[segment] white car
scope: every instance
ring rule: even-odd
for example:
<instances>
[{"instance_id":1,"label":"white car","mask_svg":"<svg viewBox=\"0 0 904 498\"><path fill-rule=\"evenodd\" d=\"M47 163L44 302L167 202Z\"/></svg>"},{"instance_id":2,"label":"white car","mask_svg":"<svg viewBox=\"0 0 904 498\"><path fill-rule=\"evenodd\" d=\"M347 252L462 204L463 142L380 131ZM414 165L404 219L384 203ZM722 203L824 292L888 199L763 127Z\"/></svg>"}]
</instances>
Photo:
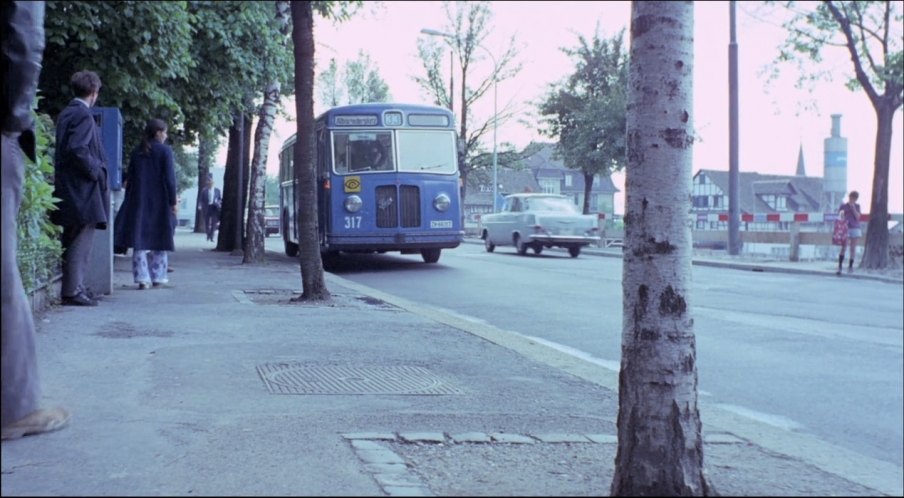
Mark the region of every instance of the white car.
<instances>
[{"instance_id":1,"label":"white car","mask_svg":"<svg viewBox=\"0 0 904 498\"><path fill-rule=\"evenodd\" d=\"M582 247L598 243L600 239L596 215L584 215L573 205L567 197L561 195L537 193L520 193L507 196L502 210L498 213L482 215L481 220L482 225L481 234L487 252L493 252L496 246L514 246L520 255L525 255L528 249L532 249L535 254L540 254L544 247L561 247L567 249L571 257L578 257Z\"/></svg>"}]
</instances>

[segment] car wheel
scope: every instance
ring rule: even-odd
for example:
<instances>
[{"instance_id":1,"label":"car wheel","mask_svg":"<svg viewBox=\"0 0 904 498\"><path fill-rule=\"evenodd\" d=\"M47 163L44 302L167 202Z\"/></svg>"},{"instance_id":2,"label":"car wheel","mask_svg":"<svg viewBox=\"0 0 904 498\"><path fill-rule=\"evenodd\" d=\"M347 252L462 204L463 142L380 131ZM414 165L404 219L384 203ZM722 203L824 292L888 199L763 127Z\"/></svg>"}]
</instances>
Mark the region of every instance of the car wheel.
<instances>
[{"instance_id":1,"label":"car wheel","mask_svg":"<svg viewBox=\"0 0 904 498\"><path fill-rule=\"evenodd\" d=\"M519 255L524 255L527 253L528 247L522 240L520 236L516 234L514 237L514 244Z\"/></svg>"},{"instance_id":2,"label":"car wheel","mask_svg":"<svg viewBox=\"0 0 904 498\"><path fill-rule=\"evenodd\" d=\"M425 263L436 263L440 258L441 253L441 249L433 248L435 249L422 249L421 252L422 257Z\"/></svg>"},{"instance_id":3,"label":"car wheel","mask_svg":"<svg viewBox=\"0 0 904 498\"><path fill-rule=\"evenodd\" d=\"M483 235L485 250L488 252L493 252L495 248L495 244L492 243L489 238L488 234L485 231Z\"/></svg>"},{"instance_id":4,"label":"car wheel","mask_svg":"<svg viewBox=\"0 0 904 498\"><path fill-rule=\"evenodd\" d=\"M533 246L533 251L535 255L540 255L543 251L543 246L538 244L538 245Z\"/></svg>"},{"instance_id":5,"label":"car wheel","mask_svg":"<svg viewBox=\"0 0 904 498\"><path fill-rule=\"evenodd\" d=\"M569 255L573 258L574 258L578 257L581 251L581 247L569 247L568 249Z\"/></svg>"}]
</instances>

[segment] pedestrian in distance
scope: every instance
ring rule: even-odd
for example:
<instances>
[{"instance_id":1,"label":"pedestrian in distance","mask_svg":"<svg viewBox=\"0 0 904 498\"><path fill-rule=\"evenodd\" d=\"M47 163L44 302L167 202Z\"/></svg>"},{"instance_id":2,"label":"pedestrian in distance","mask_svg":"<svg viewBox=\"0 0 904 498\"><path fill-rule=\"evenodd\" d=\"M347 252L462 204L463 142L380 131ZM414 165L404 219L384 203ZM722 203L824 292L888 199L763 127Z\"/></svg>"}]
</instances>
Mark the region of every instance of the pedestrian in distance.
<instances>
[{"instance_id":1,"label":"pedestrian in distance","mask_svg":"<svg viewBox=\"0 0 904 498\"><path fill-rule=\"evenodd\" d=\"M56 146L54 160L54 196L60 199L57 209L51 212L51 221L62 227L63 273L61 292L63 305L96 306L97 302L88 290L84 282L88 268L96 229L106 230L110 214L110 199L108 185L107 160L96 123L90 109L97 101L101 84L99 76L91 71L80 71L71 76L70 85L75 97L59 115L56 126Z\"/></svg>"},{"instance_id":2,"label":"pedestrian in distance","mask_svg":"<svg viewBox=\"0 0 904 498\"><path fill-rule=\"evenodd\" d=\"M0 431L3 440L17 439L24 436L44 433L62 428L68 423L69 413L63 408L38 408L41 395L37 369L34 321L30 305L26 297L16 260L17 244L17 217L23 194L25 165L23 153L36 162L36 144L32 114L44 47L44 2L12 1L2 3L2 56L3 78L2 158L2 207L0 213L2 220L2 314L2 346L0 372L2 380L2 395L0 399Z\"/></svg>"},{"instance_id":3,"label":"pedestrian in distance","mask_svg":"<svg viewBox=\"0 0 904 498\"><path fill-rule=\"evenodd\" d=\"M207 241L213 241L214 234L218 227L222 204L222 195L220 189L215 187L215 181L210 177L208 177L206 186L201 191L199 195L197 209L200 215L204 217L206 228Z\"/></svg>"},{"instance_id":4,"label":"pedestrian in distance","mask_svg":"<svg viewBox=\"0 0 904 498\"><path fill-rule=\"evenodd\" d=\"M132 264L133 278L139 290L168 283L168 251L174 251L174 226L177 201L174 160L171 148L165 144L167 133L167 125L161 119L152 119L147 122L141 143L131 153L129 165L129 180L114 233L115 246L132 248Z\"/></svg>"},{"instance_id":5,"label":"pedestrian in distance","mask_svg":"<svg viewBox=\"0 0 904 498\"><path fill-rule=\"evenodd\" d=\"M862 236L862 232L860 222L861 213L859 204L856 202L860 194L856 191L850 191L848 198L848 202L842 204L839 208L838 216L846 221L848 229L849 261L847 273L852 273L854 260L856 255L857 242ZM841 276L843 263L845 256L845 244L842 244L838 262L838 267L836 274Z\"/></svg>"}]
</instances>

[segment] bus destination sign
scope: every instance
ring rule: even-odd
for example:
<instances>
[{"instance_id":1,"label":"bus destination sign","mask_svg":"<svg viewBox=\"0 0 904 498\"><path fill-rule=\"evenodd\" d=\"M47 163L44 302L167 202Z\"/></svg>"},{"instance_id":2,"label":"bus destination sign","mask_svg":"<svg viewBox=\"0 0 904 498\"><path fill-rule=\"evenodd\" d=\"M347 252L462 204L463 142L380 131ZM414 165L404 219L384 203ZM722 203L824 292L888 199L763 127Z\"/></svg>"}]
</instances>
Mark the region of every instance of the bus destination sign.
<instances>
[{"instance_id":1,"label":"bus destination sign","mask_svg":"<svg viewBox=\"0 0 904 498\"><path fill-rule=\"evenodd\" d=\"M375 115L339 115L334 118L336 126L376 126L378 123L378 117Z\"/></svg>"}]
</instances>

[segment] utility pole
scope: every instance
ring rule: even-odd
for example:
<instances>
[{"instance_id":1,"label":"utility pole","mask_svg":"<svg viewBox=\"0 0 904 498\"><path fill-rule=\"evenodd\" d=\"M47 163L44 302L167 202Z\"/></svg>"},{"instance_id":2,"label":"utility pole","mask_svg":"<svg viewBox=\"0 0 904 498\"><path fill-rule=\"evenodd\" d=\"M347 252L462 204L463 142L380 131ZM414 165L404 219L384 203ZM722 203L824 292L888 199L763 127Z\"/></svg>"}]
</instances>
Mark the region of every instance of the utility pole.
<instances>
[{"instance_id":1,"label":"utility pole","mask_svg":"<svg viewBox=\"0 0 904 498\"><path fill-rule=\"evenodd\" d=\"M738 160L739 150L738 101L739 90L738 85L738 47L736 37L736 0L731 0L729 3L730 11L729 75L729 194L728 249L730 255L738 255L740 251L740 244L739 227L740 221L739 198L739 164Z\"/></svg>"}]
</instances>

